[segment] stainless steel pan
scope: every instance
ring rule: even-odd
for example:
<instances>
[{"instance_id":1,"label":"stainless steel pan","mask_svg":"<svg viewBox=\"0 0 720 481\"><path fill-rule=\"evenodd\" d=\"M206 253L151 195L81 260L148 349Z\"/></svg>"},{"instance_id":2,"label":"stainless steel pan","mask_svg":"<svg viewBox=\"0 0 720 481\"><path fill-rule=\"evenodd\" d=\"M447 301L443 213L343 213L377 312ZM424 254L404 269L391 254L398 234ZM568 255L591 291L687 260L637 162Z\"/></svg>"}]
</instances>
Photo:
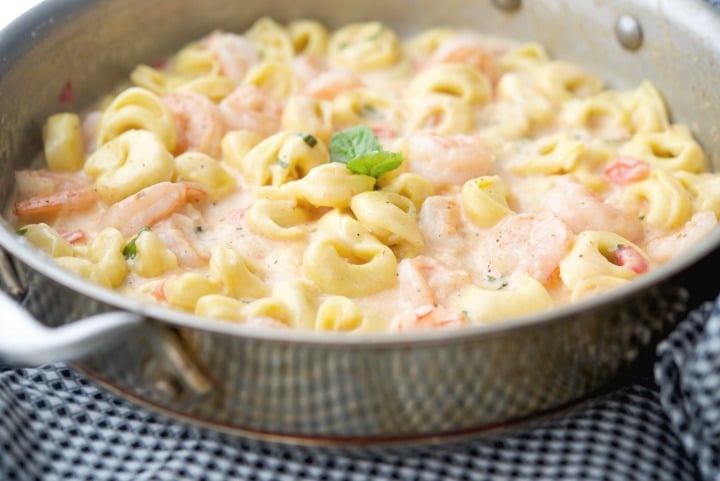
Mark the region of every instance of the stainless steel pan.
<instances>
[{"instance_id":1,"label":"stainless steel pan","mask_svg":"<svg viewBox=\"0 0 720 481\"><path fill-rule=\"evenodd\" d=\"M720 232L715 232L684 256L624 287L601 297L551 312L515 319L501 325L469 328L461 331L355 337L297 332L259 332L243 326L206 320L138 302L84 281L63 271L13 233L13 227L0 220L0 245L8 255L0 264L5 289L16 299L0 295L0 356L11 362L31 364L66 359L89 377L125 397L164 413L231 433L298 443L345 445L435 440L479 434L578 403L607 387L641 362L692 301L683 285L693 282L699 269L717 260ZM216 28L242 32L260 15L269 15L282 22L302 16L318 18L334 28L351 21L381 19L403 34L440 24L473 27L489 33L542 42L554 56L579 63L617 87L633 87L647 77L664 92L675 120L690 124L720 170L720 88L720 15L701 0L534 0L530 1L450 0L341 1L315 0L244 2L225 0L53 0L40 5L0 33L0 204L7 204L13 185L13 171L27 167L40 148L40 128L47 115L62 110L80 110L124 80L133 66L169 54ZM76 95L72 104L61 104L58 95L69 81ZM703 293L715 295L716 285L705 283Z\"/></svg>"}]
</instances>

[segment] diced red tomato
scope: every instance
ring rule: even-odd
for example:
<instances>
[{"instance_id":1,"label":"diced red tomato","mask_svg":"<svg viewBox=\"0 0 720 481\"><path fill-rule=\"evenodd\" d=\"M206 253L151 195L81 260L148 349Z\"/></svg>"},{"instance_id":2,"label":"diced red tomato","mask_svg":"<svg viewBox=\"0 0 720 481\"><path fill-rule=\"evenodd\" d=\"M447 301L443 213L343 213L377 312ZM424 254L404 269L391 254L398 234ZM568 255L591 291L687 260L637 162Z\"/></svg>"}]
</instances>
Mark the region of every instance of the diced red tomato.
<instances>
[{"instance_id":1,"label":"diced red tomato","mask_svg":"<svg viewBox=\"0 0 720 481\"><path fill-rule=\"evenodd\" d=\"M380 139L391 139L397 135L395 128L390 124L386 122L381 122L373 125L371 128L374 134Z\"/></svg>"},{"instance_id":2,"label":"diced red tomato","mask_svg":"<svg viewBox=\"0 0 720 481\"><path fill-rule=\"evenodd\" d=\"M604 170L605 177L611 182L615 184L625 184L638 181L646 178L649 175L650 167L648 163L633 157L625 156L620 156L608 164Z\"/></svg>"},{"instance_id":3,"label":"diced red tomato","mask_svg":"<svg viewBox=\"0 0 720 481\"><path fill-rule=\"evenodd\" d=\"M162 58L158 58L151 62L151 67L160 70L164 69L167 63L166 59Z\"/></svg>"},{"instance_id":4,"label":"diced red tomato","mask_svg":"<svg viewBox=\"0 0 720 481\"><path fill-rule=\"evenodd\" d=\"M72 103L74 99L74 92L72 84L69 80L63 87L58 97L58 102L62 104Z\"/></svg>"},{"instance_id":5,"label":"diced red tomato","mask_svg":"<svg viewBox=\"0 0 720 481\"><path fill-rule=\"evenodd\" d=\"M640 274L648 271L649 267L648 261L634 248L630 246L620 246L614 250L615 261L615 265L627 267L634 272Z\"/></svg>"}]
</instances>

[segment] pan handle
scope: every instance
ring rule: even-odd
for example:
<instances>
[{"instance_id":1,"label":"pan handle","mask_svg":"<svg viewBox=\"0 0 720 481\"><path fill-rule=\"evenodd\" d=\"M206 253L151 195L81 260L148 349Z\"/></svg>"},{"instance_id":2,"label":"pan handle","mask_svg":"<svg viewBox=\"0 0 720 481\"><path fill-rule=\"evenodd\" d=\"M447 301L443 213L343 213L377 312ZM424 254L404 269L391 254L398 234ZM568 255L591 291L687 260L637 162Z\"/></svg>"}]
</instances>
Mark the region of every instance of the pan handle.
<instances>
[{"instance_id":1,"label":"pan handle","mask_svg":"<svg viewBox=\"0 0 720 481\"><path fill-rule=\"evenodd\" d=\"M19 305L7 294L0 289L0 361L15 365L36 365L52 362L68 361L81 358L113 342L123 338L145 324L141 316L127 312L118 311L99 314L56 328L50 328L43 325Z\"/></svg>"}]
</instances>

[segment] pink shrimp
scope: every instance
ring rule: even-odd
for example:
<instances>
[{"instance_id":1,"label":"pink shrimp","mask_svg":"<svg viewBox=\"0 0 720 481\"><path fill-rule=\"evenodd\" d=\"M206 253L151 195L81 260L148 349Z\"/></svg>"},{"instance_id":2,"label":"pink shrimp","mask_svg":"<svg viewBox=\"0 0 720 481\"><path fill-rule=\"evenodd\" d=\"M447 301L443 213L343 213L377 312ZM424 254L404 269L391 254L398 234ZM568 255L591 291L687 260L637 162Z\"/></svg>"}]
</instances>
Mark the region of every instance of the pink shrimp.
<instances>
[{"instance_id":1,"label":"pink shrimp","mask_svg":"<svg viewBox=\"0 0 720 481\"><path fill-rule=\"evenodd\" d=\"M455 199L449 196L438 196L427 197L421 206L418 216L418 225L423 237L425 244L428 248L437 249L454 250L461 247L463 240L460 234L462 223L462 213L460 205Z\"/></svg>"},{"instance_id":2,"label":"pink shrimp","mask_svg":"<svg viewBox=\"0 0 720 481\"><path fill-rule=\"evenodd\" d=\"M522 214L505 217L489 230L477 249L477 257L491 276L508 276L517 272L526 273L544 284L548 281L569 249L574 237L572 231L559 217L547 212L536 214Z\"/></svg>"},{"instance_id":3,"label":"pink shrimp","mask_svg":"<svg viewBox=\"0 0 720 481\"><path fill-rule=\"evenodd\" d=\"M486 75L493 85L496 84L501 74L500 67L495 57L486 49L482 47L478 41L471 38L459 37L447 41L441 44L430 57L425 65L425 68L437 65L443 63L462 63L476 68Z\"/></svg>"},{"instance_id":4,"label":"pink shrimp","mask_svg":"<svg viewBox=\"0 0 720 481\"><path fill-rule=\"evenodd\" d=\"M163 103L170 112L174 119L177 133L177 140L176 155L188 151L200 151L217 158L220 152L220 144L225 131L225 127L218 107L213 102L203 95L193 92L174 92L162 97Z\"/></svg>"},{"instance_id":5,"label":"pink shrimp","mask_svg":"<svg viewBox=\"0 0 720 481\"><path fill-rule=\"evenodd\" d=\"M593 191L571 175L566 175L558 177L553 188L549 191L545 201L545 207L564 221L576 234L586 230L597 230L612 231L632 241L640 239L644 233L642 224L638 217L632 213L622 211L618 208L607 203Z\"/></svg>"},{"instance_id":6,"label":"pink shrimp","mask_svg":"<svg viewBox=\"0 0 720 481\"><path fill-rule=\"evenodd\" d=\"M414 258L403 259L398 265L398 277L401 298L410 306L394 317L391 324L391 330L400 332L408 330L423 329L430 329L460 326L466 324L467 320L460 314L452 311L444 306L449 300L453 293L470 283L470 276L468 272L461 269L448 266L430 257L419 256Z\"/></svg>"},{"instance_id":7,"label":"pink shrimp","mask_svg":"<svg viewBox=\"0 0 720 481\"><path fill-rule=\"evenodd\" d=\"M24 170L16 172L15 176L20 200L14 203L13 208L14 213L20 217L39 217L56 215L62 212L77 212L87 210L96 205L97 195L89 180L77 174L70 173L53 172L42 169L38 170Z\"/></svg>"},{"instance_id":8,"label":"pink shrimp","mask_svg":"<svg viewBox=\"0 0 720 481\"><path fill-rule=\"evenodd\" d=\"M202 40L202 45L214 54L220 67L220 72L236 84L240 84L243 80L248 70L260 61L260 51L252 42L243 36L235 34L219 31L215 31Z\"/></svg>"},{"instance_id":9,"label":"pink shrimp","mask_svg":"<svg viewBox=\"0 0 720 481\"><path fill-rule=\"evenodd\" d=\"M198 243L193 241L196 234L195 224L191 218L181 214L175 213L164 219L159 221L153 226L153 230L166 247L174 253L180 265L191 268L200 268L207 265L209 258L208 254Z\"/></svg>"},{"instance_id":10,"label":"pink shrimp","mask_svg":"<svg viewBox=\"0 0 720 481\"><path fill-rule=\"evenodd\" d=\"M14 213L19 217L39 217L56 215L62 212L66 213L84 211L96 205L97 199L96 190L92 187L85 187L83 188L62 190L52 194L37 196L14 203L13 208Z\"/></svg>"},{"instance_id":11,"label":"pink shrimp","mask_svg":"<svg viewBox=\"0 0 720 481\"><path fill-rule=\"evenodd\" d=\"M182 208L190 202L195 202L205 199L207 195L206 191L199 185L187 182L161 182L141 190L137 193L118 202L109 207L102 216L100 222L101 228L108 227L115 227L127 237L135 234L144 227L150 227L159 221Z\"/></svg>"},{"instance_id":12,"label":"pink shrimp","mask_svg":"<svg viewBox=\"0 0 720 481\"><path fill-rule=\"evenodd\" d=\"M342 70L340 71L330 71L320 74L309 82L305 88L305 93L314 98L321 100L332 100L340 94L364 86L362 80L354 73Z\"/></svg>"},{"instance_id":13,"label":"pink shrimp","mask_svg":"<svg viewBox=\"0 0 720 481\"><path fill-rule=\"evenodd\" d=\"M659 263L663 263L668 261L679 254L688 250L695 244L705 237L718 226L718 221L714 212L710 211L701 211L694 214L684 226L674 233L650 240L647 245L646 250L651 259Z\"/></svg>"},{"instance_id":14,"label":"pink shrimp","mask_svg":"<svg viewBox=\"0 0 720 481\"><path fill-rule=\"evenodd\" d=\"M26 169L15 172L15 179L19 197L22 199L30 197L53 194L61 191L86 187L91 185L91 179L80 173L62 172L56 172L43 169Z\"/></svg>"},{"instance_id":15,"label":"pink shrimp","mask_svg":"<svg viewBox=\"0 0 720 481\"><path fill-rule=\"evenodd\" d=\"M434 133L420 132L411 135L407 140L406 155L410 171L423 176L431 180L437 188L453 185L460 185L470 179L491 173L494 156L488 144L481 137L466 135L452 135L446 136Z\"/></svg>"},{"instance_id":16,"label":"pink shrimp","mask_svg":"<svg viewBox=\"0 0 720 481\"><path fill-rule=\"evenodd\" d=\"M229 130L250 130L265 136L272 134L279 130L281 124L282 106L280 102L265 91L255 85L239 86L219 103L219 107L222 118Z\"/></svg>"}]
</instances>

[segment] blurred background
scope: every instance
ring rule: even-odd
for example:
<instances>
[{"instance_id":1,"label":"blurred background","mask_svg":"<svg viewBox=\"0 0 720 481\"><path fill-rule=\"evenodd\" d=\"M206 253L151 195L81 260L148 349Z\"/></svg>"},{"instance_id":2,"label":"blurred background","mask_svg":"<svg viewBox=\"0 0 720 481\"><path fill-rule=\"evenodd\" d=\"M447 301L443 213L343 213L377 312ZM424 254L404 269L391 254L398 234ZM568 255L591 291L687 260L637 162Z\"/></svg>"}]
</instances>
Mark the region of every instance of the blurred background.
<instances>
[{"instance_id":1,"label":"blurred background","mask_svg":"<svg viewBox=\"0 0 720 481\"><path fill-rule=\"evenodd\" d=\"M5 0L0 5L0 28L3 27L25 11L40 3L43 0L17 0L11 1Z\"/></svg>"}]
</instances>

